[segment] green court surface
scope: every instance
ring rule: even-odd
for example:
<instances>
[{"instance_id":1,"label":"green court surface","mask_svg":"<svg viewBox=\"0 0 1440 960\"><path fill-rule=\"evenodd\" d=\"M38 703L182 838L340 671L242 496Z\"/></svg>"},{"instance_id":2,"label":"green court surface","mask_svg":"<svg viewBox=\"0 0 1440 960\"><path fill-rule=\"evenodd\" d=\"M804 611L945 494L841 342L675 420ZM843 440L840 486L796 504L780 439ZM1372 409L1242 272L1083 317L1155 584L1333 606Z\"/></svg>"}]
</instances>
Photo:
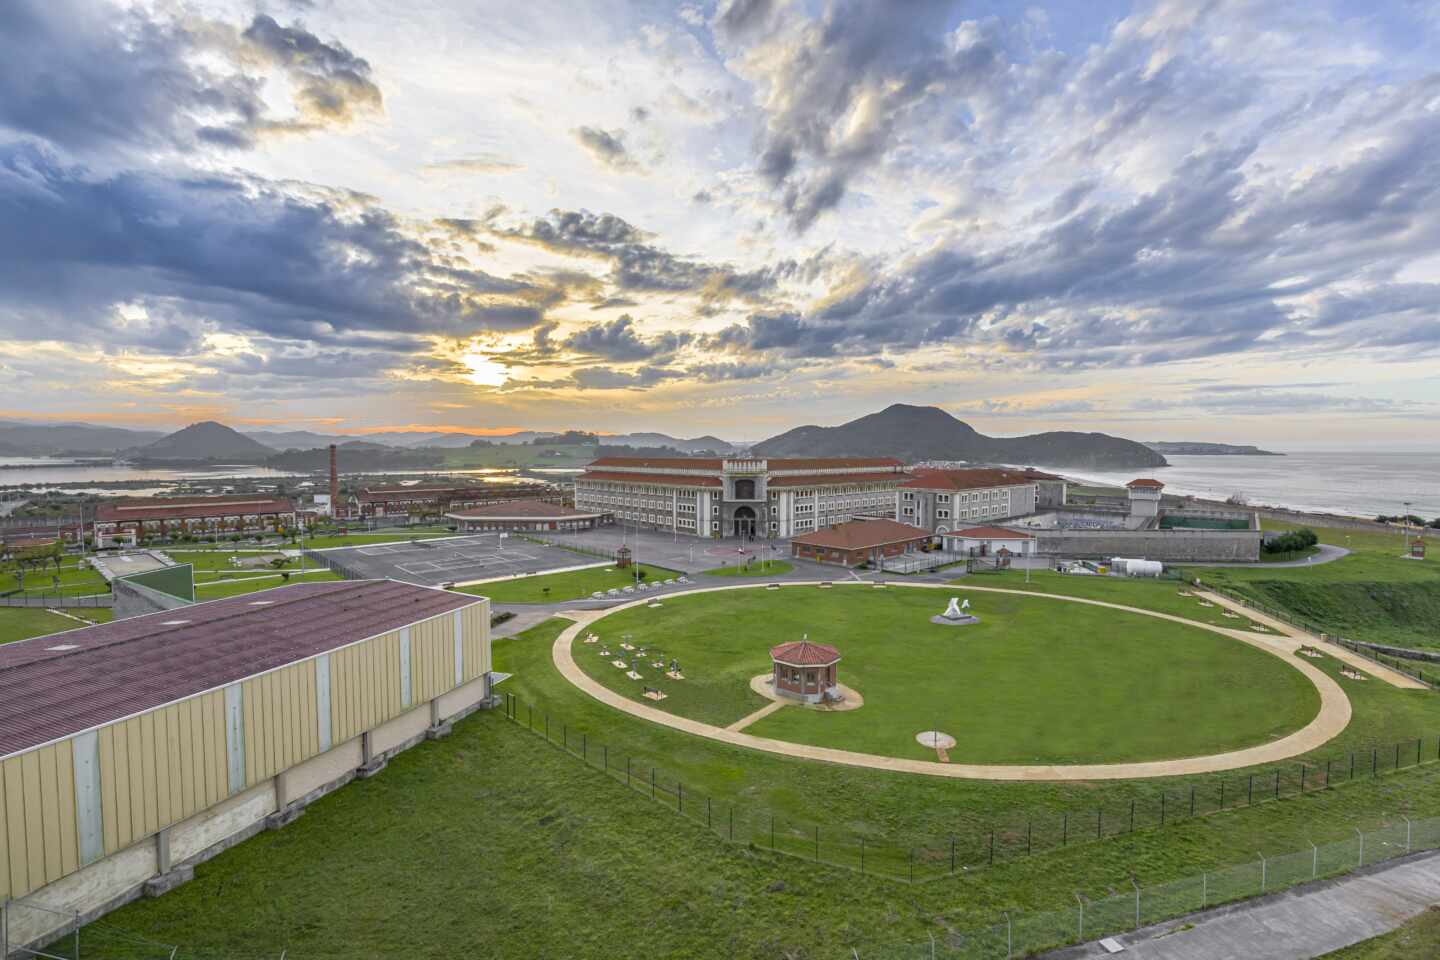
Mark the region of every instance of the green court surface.
<instances>
[{"instance_id":1,"label":"green court surface","mask_svg":"<svg viewBox=\"0 0 1440 960\"><path fill-rule=\"evenodd\" d=\"M600 644L573 643L574 658L588 674L614 691L674 713L724 727L770 702L750 688L750 678L770 672L769 647L805 636L838 647L840 683L858 690L865 704L854 711L834 712L787 706L751 724L745 731L758 736L891 756L935 760L935 753L915 742L916 733L937 728L957 739L948 759L968 763L1096 763L1155 760L1217 753L1270 742L1306 725L1319 711L1319 694L1311 683L1285 661L1230 637L1145 615L1056 599L975 592L968 594L981 623L962 627L931 624L930 617L942 611L950 591L906 588L837 587L829 590L797 585L774 590L752 589L667 598L659 609L641 605L596 621ZM635 646L648 648L639 682L611 663L624 636ZM686 679L673 681L651 665L656 650L666 662L677 658ZM664 701L641 700L646 686L663 689Z\"/></svg>"}]
</instances>

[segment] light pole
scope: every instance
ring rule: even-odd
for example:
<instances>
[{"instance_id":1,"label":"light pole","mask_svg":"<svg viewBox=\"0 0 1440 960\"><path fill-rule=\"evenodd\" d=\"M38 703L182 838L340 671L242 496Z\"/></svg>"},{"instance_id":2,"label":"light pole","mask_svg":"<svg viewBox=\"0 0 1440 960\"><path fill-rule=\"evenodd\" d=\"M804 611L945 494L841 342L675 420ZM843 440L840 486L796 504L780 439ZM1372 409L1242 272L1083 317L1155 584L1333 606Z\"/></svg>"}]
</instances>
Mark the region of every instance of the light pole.
<instances>
[{"instance_id":1,"label":"light pole","mask_svg":"<svg viewBox=\"0 0 1440 960\"><path fill-rule=\"evenodd\" d=\"M1402 520L1404 527L1405 546L1404 551L1407 557L1409 554L1409 537L1410 513L1411 501L1404 501L1403 504L1405 511Z\"/></svg>"}]
</instances>

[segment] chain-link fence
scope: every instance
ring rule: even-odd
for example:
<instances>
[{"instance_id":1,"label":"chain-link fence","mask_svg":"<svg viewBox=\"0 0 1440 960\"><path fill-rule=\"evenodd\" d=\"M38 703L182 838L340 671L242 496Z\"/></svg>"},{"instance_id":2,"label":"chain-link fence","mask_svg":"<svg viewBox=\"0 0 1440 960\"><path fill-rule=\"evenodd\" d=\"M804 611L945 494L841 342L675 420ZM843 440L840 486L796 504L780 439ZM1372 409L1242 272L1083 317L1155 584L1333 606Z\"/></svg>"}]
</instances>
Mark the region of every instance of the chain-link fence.
<instances>
[{"instance_id":1,"label":"chain-link fence","mask_svg":"<svg viewBox=\"0 0 1440 960\"><path fill-rule=\"evenodd\" d=\"M587 726L573 724L564 716L506 693L504 716L550 743L683 816L702 823L721 838L820 863L906 882L922 882L1046 851L1150 829L1161 829L1200 817L1370 780L1401 770L1434 765L1440 758L1440 737L1409 740L1356 751L1318 762L1312 760L1250 773L1211 776L1192 785L1163 789L1142 799L1062 811L1013 811L997 815L987 827L938 836L920 836L898 840L845 825L796 820L766 809L703 793L675 774L640 759Z\"/></svg>"},{"instance_id":2,"label":"chain-link fence","mask_svg":"<svg viewBox=\"0 0 1440 960\"><path fill-rule=\"evenodd\" d=\"M1042 951L1134 930L1216 906L1279 891L1316 880L1334 877L1418 851L1440 849L1440 818L1411 821L1402 817L1400 822L1366 832L1356 829L1351 838L1270 856L1261 853L1257 860L1144 887L1131 879L1131 889L1092 896L1076 890L1073 902L1047 911L1006 911L990 925L948 934L943 938L893 948L854 952L860 960L995 960L1024 957Z\"/></svg>"}]
</instances>

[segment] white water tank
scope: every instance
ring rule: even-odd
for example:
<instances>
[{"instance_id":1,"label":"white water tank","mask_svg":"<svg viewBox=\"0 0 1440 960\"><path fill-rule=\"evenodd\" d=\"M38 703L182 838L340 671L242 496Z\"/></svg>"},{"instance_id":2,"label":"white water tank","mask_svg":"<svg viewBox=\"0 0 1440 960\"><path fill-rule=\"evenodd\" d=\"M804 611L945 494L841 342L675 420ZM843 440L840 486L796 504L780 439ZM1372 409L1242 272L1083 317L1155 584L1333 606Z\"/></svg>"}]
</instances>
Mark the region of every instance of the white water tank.
<instances>
[{"instance_id":1,"label":"white water tank","mask_svg":"<svg viewBox=\"0 0 1440 960\"><path fill-rule=\"evenodd\" d=\"M1163 566L1162 562L1140 559L1118 558L1112 558L1111 568L1128 576L1139 576L1158 577L1163 573Z\"/></svg>"}]
</instances>

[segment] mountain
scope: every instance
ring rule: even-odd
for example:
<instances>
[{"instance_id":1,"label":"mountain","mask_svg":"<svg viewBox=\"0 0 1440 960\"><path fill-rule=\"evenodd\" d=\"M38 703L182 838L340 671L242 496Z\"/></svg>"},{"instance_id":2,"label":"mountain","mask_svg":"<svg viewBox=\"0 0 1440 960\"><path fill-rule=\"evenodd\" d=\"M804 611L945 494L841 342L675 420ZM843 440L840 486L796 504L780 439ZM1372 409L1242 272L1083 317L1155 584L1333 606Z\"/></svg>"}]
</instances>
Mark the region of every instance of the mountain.
<instances>
[{"instance_id":1,"label":"mountain","mask_svg":"<svg viewBox=\"0 0 1440 960\"><path fill-rule=\"evenodd\" d=\"M192 461L225 461L237 463L262 463L276 453L274 449L247 437L227 426L211 421L194 424L145 446L129 451L129 455L139 460Z\"/></svg>"},{"instance_id":2,"label":"mountain","mask_svg":"<svg viewBox=\"0 0 1440 960\"><path fill-rule=\"evenodd\" d=\"M1155 442L1144 442L1145 446L1163 455L1240 455L1263 456L1284 456L1286 454L1264 450L1252 445L1239 445L1205 442Z\"/></svg>"},{"instance_id":3,"label":"mountain","mask_svg":"<svg viewBox=\"0 0 1440 960\"><path fill-rule=\"evenodd\" d=\"M802 426L754 445L749 452L756 457L808 457L891 456L911 462L930 459L1108 469L1137 469L1167 466L1164 456L1139 443L1098 433L1050 432L1011 438L986 437L940 408L895 404L881 411L836 427Z\"/></svg>"},{"instance_id":4,"label":"mountain","mask_svg":"<svg viewBox=\"0 0 1440 960\"><path fill-rule=\"evenodd\" d=\"M736 448L733 444L713 436L704 436L688 440L673 437L660 433L642 432L619 435L608 435L601 438L601 442L607 446L626 446L639 448L650 447L667 447L687 453L695 453L705 451L726 454L733 452Z\"/></svg>"},{"instance_id":5,"label":"mountain","mask_svg":"<svg viewBox=\"0 0 1440 960\"><path fill-rule=\"evenodd\" d=\"M441 451L431 448L409 449L361 440L351 440L337 445L336 458L338 471L348 473L372 471L437 468L444 465L445 456ZM329 452L327 446L307 450L291 449L269 457L264 464L273 468L296 472L317 473L327 471L329 466Z\"/></svg>"},{"instance_id":6,"label":"mountain","mask_svg":"<svg viewBox=\"0 0 1440 960\"><path fill-rule=\"evenodd\" d=\"M110 454L156 441L163 436L162 432L134 430L71 422L59 423L24 423L0 421L0 444L17 456L44 456L68 453L85 454Z\"/></svg>"},{"instance_id":7,"label":"mountain","mask_svg":"<svg viewBox=\"0 0 1440 960\"><path fill-rule=\"evenodd\" d=\"M355 436L341 435L327 435L304 430L292 431L246 431L242 435L263 445L276 450L300 450L304 451L347 443L359 439Z\"/></svg>"}]
</instances>

